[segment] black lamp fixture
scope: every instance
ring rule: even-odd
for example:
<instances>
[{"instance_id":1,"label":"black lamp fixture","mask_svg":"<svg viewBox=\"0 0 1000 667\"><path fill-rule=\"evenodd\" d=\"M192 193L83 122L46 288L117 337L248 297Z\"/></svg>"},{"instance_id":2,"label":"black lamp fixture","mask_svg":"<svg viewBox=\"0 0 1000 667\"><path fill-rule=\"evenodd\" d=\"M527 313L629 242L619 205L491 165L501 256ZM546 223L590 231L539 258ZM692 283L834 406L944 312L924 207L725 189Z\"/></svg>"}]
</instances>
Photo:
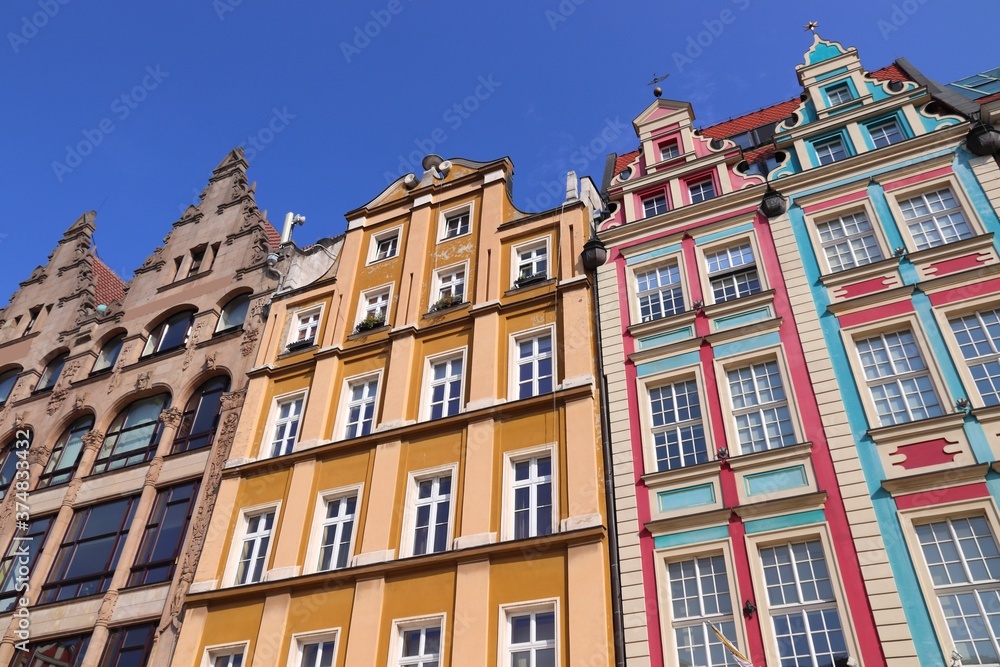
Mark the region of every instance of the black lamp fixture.
<instances>
[{"instance_id":1,"label":"black lamp fixture","mask_svg":"<svg viewBox=\"0 0 1000 667\"><path fill-rule=\"evenodd\" d=\"M760 205L761 212L769 219L775 218L785 213L787 209L787 198L771 186L765 173L765 181L766 189Z\"/></svg>"},{"instance_id":2,"label":"black lamp fixture","mask_svg":"<svg viewBox=\"0 0 1000 667\"><path fill-rule=\"evenodd\" d=\"M594 211L590 237L584 244L581 257L585 270L589 272L595 271L598 267L604 264L607 259L607 251L605 246L601 240L597 237L597 225L608 218L611 214L606 205L603 209Z\"/></svg>"},{"instance_id":3,"label":"black lamp fixture","mask_svg":"<svg viewBox=\"0 0 1000 667\"><path fill-rule=\"evenodd\" d=\"M974 123L970 129L966 137L966 146L970 152L978 156L1000 155L1000 131L982 120L980 112L973 114Z\"/></svg>"}]
</instances>

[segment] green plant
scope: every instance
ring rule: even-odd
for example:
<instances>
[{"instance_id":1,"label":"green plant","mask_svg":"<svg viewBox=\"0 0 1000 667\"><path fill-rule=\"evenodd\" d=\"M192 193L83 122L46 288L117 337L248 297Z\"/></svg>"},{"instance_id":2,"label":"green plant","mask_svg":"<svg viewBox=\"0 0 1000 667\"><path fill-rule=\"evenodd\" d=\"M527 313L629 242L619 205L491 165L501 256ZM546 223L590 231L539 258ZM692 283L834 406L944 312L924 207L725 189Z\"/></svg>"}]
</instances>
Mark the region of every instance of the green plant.
<instances>
[{"instance_id":1,"label":"green plant","mask_svg":"<svg viewBox=\"0 0 1000 667\"><path fill-rule=\"evenodd\" d=\"M438 311L450 308L463 302L463 297L460 295L450 294L442 297L432 305L431 312Z\"/></svg>"},{"instance_id":2,"label":"green plant","mask_svg":"<svg viewBox=\"0 0 1000 667\"><path fill-rule=\"evenodd\" d=\"M384 314L372 314L367 316L358 323L355 328L355 332L359 333L372 330L384 326L386 322Z\"/></svg>"}]
</instances>

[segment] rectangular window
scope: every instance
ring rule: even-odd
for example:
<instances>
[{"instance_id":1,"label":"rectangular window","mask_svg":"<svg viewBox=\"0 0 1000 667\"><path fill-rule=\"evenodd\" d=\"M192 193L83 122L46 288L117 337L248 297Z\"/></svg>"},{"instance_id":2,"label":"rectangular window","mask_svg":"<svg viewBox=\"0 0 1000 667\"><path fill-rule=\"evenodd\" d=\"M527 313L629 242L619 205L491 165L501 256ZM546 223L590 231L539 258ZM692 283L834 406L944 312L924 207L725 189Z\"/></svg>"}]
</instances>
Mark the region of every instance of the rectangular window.
<instances>
[{"instance_id":1,"label":"rectangular window","mask_svg":"<svg viewBox=\"0 0 1000 667\"><path fill-rule=\"evenodd\" d=\"M417 485L414 512L414 538L412 555L444 552L448 547L448 540L450 516L452 479L450 474L415 481Z\"/></svg>"},{"instance_id":2,"label":"rectangular window","mask_svg":"<svg viewBox=\"0 0 1000 667\"><path fill-rule=\"evenodd\" d=\"M1000 628L997 624L997 614L1000 607L1000 549L986 519L982 515L958 519L947 519L915 526L917 537L952 640L964 663L969 665L996 664L1000 661Z\"/></svg>"},{"instance_id":3,"label":"rectangular window","mask_svg":"<svg viewBox=\"0 0 1000 667\"><path fill-rule=\"evenodd\" d=\"M848 156L842 139L838 137L817 142L813 146L815 151L820 165L826 165L844 159Z\"/></svg>"},{"instance_id":4,"label":"rectangular window","mask_svg":"<svg viewBox=\"0 0 1000 667\"><path fill-rule=\"evenodd\" d=\"M517 397L521 399L528 398L553 391L553 363L552 334L547 334L516 340Z\"/></svg>"},{"instance_id":5,"label":"rectangular window","mask_svg":"<svg viewBox=\"0 0 1000 667\"><path fill-rule=\"evenodd\" d=\"M375 237L375 244L373 261L379 261L397 256L398 248L399 234L396 230L387 235Z\"/></svg>"},{"instance_id":6,"label":"rectangular window","mask_svg":"<svg viewBox=\"0 0 1000 667\"><path fill-rule=\"evenodd\" d=\"M762 289L753 251L749 241L742 244L707 253L706 258L707 268L715 303L719 303L759 293Z\"/></svg>"},{"instance_id":7,"label":"rectangular window","mask_svg":"<svg viewBox=\"0 0 1000 667\"><path fill-rule=\"evenodd\" d=\"M817 228L822 246L829 264L831 271L839 271L869 264L884 259L874 230L865 212L860 211L855 213L846 214L834 219L818 223Z\"/></svg>"},{"instance_id":8,"label":"rectangular window","mask_svg":"<svg viewBox=\"0 0 1000 667\"><path fill-rule=\"evenodd\" d=\"M950 324L976 385L985 405L990 406L1000 405L1000 310L987 310L951 319Z\"/></svg>"},{"instance_id":9,"label":"rectangular window","mask_svg":"<svg viewBox=\"0 0 1000 667\"><path fill-rule=\"evenodd\" d=\"M470 219L470 213L466 211L446 216L444 224L444 238L447 239L463 235L469 233Z\"/></svg>"},{"instance_id":10,"label":"rectangular window","mask_svg":"<svg viewBox=\"0 0 1000 667\"><path fill-rule=\"evenodd\" d=\"M242 649L236 649L222 652L210 652L210 663L211 667L243 667L244 662L244 653Z\"/></svg>"},{"instance_id":11,"label":"rectangular window","mask_svg":"<svg viewBox=\"0 0 1000 667\"><path fill-rule=\"evenodd\" d=\"M111 631L100 663L101 667L128 667L148 664L155 634L157 627L156 623L116 628Z\"/></svg>"},{"instance_id":12,"label":"rectangular window","mask_svg":"<svg viewBox=\"0 0 1000 667\"><path fill-rule=\"evenodd\" d=\"M509 613L507 618L508 638L506 664L512 667L547 667L556 665L556 638L555 613L553 609L548 609L522 613Z\"/></svg>"},{"instance_id":13,"label":"rectangular window","mask_svg":"<svg viewBox=\"0 0 1000 667\"><path fill-rule=\"evenodd\" d=\"M665 213L668 211L666 196L663 194L659 194L654 196L642 199L644 214L646 218Z\"/></svg>"},{"instance_id":14,"label":"rectangular window","mask_svg":"<svg viewBox=\"0 0 1000 667\"><path fill-rule=\"evenodd\" d=\"M770 617L782 664L817 666L838 664L849 656L822 543L817 540L784 544L760 549L760 556L763 568Z\"/></svg>"},{"instance_id":15,"label":"rectangular window","mask_svg":"<svg viewBox=\"0 0 1000 667\"><path fill-rule=\"evenodd\" d=\"M512 461L513 539L520 539L548 535L553 532L553 519L552 458L546 455Z\"/></svg>"},{"instance_id":16,"label":"rectangular window","mask_svg":"<svg viewBox=\"0 0 1000 667\"><path fill-rule=\"evenodd\" d=\"M848 83L843 83L826 89L826 94L829 100L830 106L836 106L850 101L854 99L854 96Z\"/></svg>"},{"instance_id":17,"label":"rectangular window","mask_svg":"<svg viewBox=\"0 0 1000 667\"><path fill-rule=\"evenodd\" d=\"M672 613L671 618L678 665L697 665L707 667L727 667L736 665L732 655L711 629L713 626L731 642L736 643L736 629L724 556L719 555L695 558L667 564Z\"/></svg>"},{"instance_id":18,"label":"rectangular window","mask_svg":"<svg viewBox=\"0 0 1000 667\"><path fill-rule=\"evenodd\" d=\"M399 628L399 652L396 662L397 667L438 667L441 660L441 628L440 624L423 627L404 626Z\"/></svg>"},{"instance_id":19,"label":"rectangular window","mask_svg":"<svg viewBox=\"0 0 1000 667\"><path fill-rule=\"evenodd\" d=\"M439 301L446 298L456 300L460 302L464 299L466 273L464 265L461 267L457 267L440 271L436 275L437 288L435 297L435 301Z\"/></svg>"},{"instance_id":20,"label":"rectangular window","mask_svg":"<svg viewBox=\"0 0 1000 667\"><path fill-rule=\"evenodd\" d=\"M72 517L69 527L56 555L47 581L44 585L39 600L39 604L69 600L103 593L108 589L131 524L138 497L124 498L78 510Z\"/></svg>"},{"instance_id":21,"label":"rectangular window","mask_svg":"<svg viewBox=\"0 0 1000 667\"><path fill-rule=\"evenodd\" d=\"M154 502L127 585L138 586L168 581L172 579L180 554L189 523L194 510L199 484L195 481L159 491Z\"/></svg>"},{"instance_id":22,"label":"rectangular window","mask_svg":"<svg viewBox=\"0 0 1000 667\"><path fill-rule=\"evenodd\" d=\"M278 401L276 408L276 416L274 426L274 434L272 439L270 456L274 457L290 454L293 450L297 438L304 398L301 396Z\"/></svg>"},{"instance_id":23,"label":"rectangular window","mask_svg":"<svg viewBox=\"0 0 1000 667\"><path fill-rule=\"evenodd\" d=\"M42 311L42 306L37 306L34 308L29 309L29 319L25 329L22 335L25 336L32 332L39 318L39 316Z\"/></svg>"},{"instance_id":24,"label":"rectangular window","mask_svg":"<svg viewBox=\"0 0 1000 667\"><path fill-rule=\"evenodd\" d=\"M714 198L716 195L713 179L710 178L689 184L688 188L692 203L699 203Z\"/></svg>"},{"instance_id":25,"label":"rectangular window","mask_svg":"<svg viewBox=\"0 0 1000 667\"><path fill-rule=\"evenodd\" d=\"M313 636L297 640L298 660L294 663L295 667L333 667L335 663L337 633L333 632L320 636Z\"/></svg>"},{"instance_id":26,"label":"rectangular window","mask_svg":"<svg viewBox=\"0 0 1000 667\"><path fill-rule=\"evenodd\" d=\"M5 613L14 609L17 600L23 595L23 591L18 591L18 569L25 568L28 573L33 572L39 554L46 541L47 535L55 516L32 519L24 536L17 535L13 537L6 554L0 564L0 613Z\"/></svg>"},{"instance_id":27,"label":"rectangular window","mask_svg":"<svg viewBox=\"0 0 1000 667\"><path fill-rule=\"evenodd\" d=\"M899 206L906 224L913 238L917 251L972 237L974 233L967 220L962 208L948 187L932 192L921 194L899 201Z\"/></svg>"},{"instance_id":28,"label":"rectangular window","mask_svg":"<svg viewBox=\"0 0 1000 667\"><path fill-rule=\"evenodd\" d=\"M348 383L348 396L345 438L353 438L370 434L373 426L376 400L378 389L378 378L369 378Z\"/></svg>"},{"instance_id":29,"label":"rectangular window","mask_svg":"<svg viewBox=\"0 0 1000 667\"><path fill-rule=\"evenodd\" d=\"M649 391L651 407L654 446L657 471L663 471L708 462L707 448L700 406L700 400L696 381L692 379L654 388Z\"/></svg>"},{"instance_id":30,"label":"rectangular window","mask_svg":"<svg viewBox=\"0 0 1000 667\"><path fill-rule=\"evenodd\" d=\"M660 156L661 160L668 160L676 158L680 156L680 150L677 141L669 141L660 145Z\"/></svg>"},{"instance_id":31,"label":"rectangular window","mask_svg":"<svg viewBox=\"0 0 1000 667\"><path fill-rule=\"evenodd\" d=\"M896 120L892 119L887 119L867 126L868 131L876 148L881 148L902 141L904 137Z\"/></svg>"},{"instance_id":32,"label":"rectangular window","mask_svg":"<svg viewBox=\"0 0 1000 667\"><path fill-rule=\"evenodd\" d=\"M764 451L795 443L795 433L777 360L756 363L727 371L727 376L741 454Z\"/></svg>"},{"instance_id":33,"label":"rectangular window","mask_svg":"<svg viewBox=\"0 0 1000 667\"><path fill-rule=\"evenodd\" d=\"M856 341L862 367L882 427L943 415L929 372L911 330L903 330Z\"/></svg>"},{"instance_id":34,"label":"rectangular window","mask_svg":"<svg viewBox=\"0 0 1000 667\"><path fill-rule=\"evenodd\" d=\"M235 585L251 584L261 582L264 572L265 562L268 554L275 515L275 511L271 509L252 515L245 515L246 526L241 546L235 580Z\"/></svg>"},{"instance_id":35,"label":"rectangular window","mask_svg":"<svg viewBox=\"0 0 1000 667\"><path fill-rule=\"evenodd\" d=\"M684 301L679 268L677 262L671 262L662 266L636 273L636 286L641 322L647 322L679 313L684 311Z\"/></svg>"},{"instance_id":36,"label":"rectangular window","mask_svg":"<svg viewBox=\"0 0 1000 667\"><path fill-rule=\"evenodd\" d=\"M318 332L318 328L321 312L320 310L312 310L297 315L296 320L296 325L294 330L292 343L304 343L314 341Z\"/></svg>"},{"instance_id":37,"label":"rectangular window","mask_svg":"<svg viewBox=\"0 0 1000 667\"><path fill-rule=\"evenodd\" d=\"M548 278L547 263L547 244L542 243L528 247L516 249L516 285L519 286Z\"/></svg>"},{"instance_id":38,"label":"rectangular window","mask_svg":"<svg viewBox=\"0 0 1000 667\"><path fill-rule=\"evenodd\" d=\"M350 560L352 539L355 522L357 503L357 495L350 495L326 500L326 512L322 522L322 533L319 558L319 570L323 571L347 567Z\"/></svg>"},{"instance_id":39,"label":"rectangular window","mask_svg":"<svg viewBox=\"0 0 1000 667\"><path fill-rule=\"evenodd\" d=\"M26 651L17 651L9 667L80 667L83 663L83 657L88 648L91 634L66 637L58 637L28 644Z\"/></svg>"},{"instance_id":40,"label":"rectangular window","mask_svg":"<svg viewBox=\"0 0 1000 667\"><path fill-rule=\"evenodd\" d=\"M463 356L437 361L430 363L429 406L429 419L436 419L457 414L461 410L462 398Z\"/></svg>"},{"instance_id":41,"label":"rectangular window","mask_svg":"<svg viewBox=\"0 0 1000 667\"><path fill-rule=\"evenodd\" d=\"M389 303L390 289L386 288L371 292L367 292L362 295L362 306L363 308L362 319L369 319L381 321L383 323L386 321Z\"/></svg>"},{"instance_id":42,"label":"rectangular window","mask_svg":"<svg viewBox=\"0 0 1000 667\"><path fill-rule=\"evenodd\" d=\"M194 276L200 272L202 263L204 259L206 251L206 246L201 246L191 250L191 261L188 273L188 277Z\"/></svg>"}]
</instances>

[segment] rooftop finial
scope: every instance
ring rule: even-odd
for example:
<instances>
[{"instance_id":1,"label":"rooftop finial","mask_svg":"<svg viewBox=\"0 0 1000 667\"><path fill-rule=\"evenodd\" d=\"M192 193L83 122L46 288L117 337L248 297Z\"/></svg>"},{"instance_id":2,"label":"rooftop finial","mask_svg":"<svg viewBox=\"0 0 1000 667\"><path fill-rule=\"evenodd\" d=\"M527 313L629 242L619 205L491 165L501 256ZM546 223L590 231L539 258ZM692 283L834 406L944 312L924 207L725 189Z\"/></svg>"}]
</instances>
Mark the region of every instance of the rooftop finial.
<instances>
[{"instance_id":1,"label":"rooftop finial","mask_svg":"<svg viewBox=\"0 0 1000 667\"><path fill-rule=\"evenodd\" d=\"M818 27L818 21L810 21L804 26L804 30L809 31L815 34Z\"/></svg>"},{"instance_id":2,"label":"rooftop finial","mask_svg":"<svg viewBox=\"0 0 1000 667\"><path fill-rule=\"evenodd\" d=\"M646 84L651 86L663 81L669 77L669 74L658 77L654 72L653 79ZM653 91L654 96L658 98L662 96L662 87L656 86Z\"/></svg>"}]
</instances>

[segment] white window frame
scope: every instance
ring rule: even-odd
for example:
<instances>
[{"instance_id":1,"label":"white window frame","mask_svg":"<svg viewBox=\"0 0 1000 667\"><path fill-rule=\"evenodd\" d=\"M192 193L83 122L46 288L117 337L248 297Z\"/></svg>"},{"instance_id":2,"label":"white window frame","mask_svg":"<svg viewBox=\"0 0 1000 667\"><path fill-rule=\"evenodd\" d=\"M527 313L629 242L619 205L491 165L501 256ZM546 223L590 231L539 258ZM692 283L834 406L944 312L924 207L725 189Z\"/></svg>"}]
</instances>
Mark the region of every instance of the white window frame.
<instances>
[{"instance_id":1,"label":"white window frame","mask_svg":"<svg viewBox=\"0 0 1000 667\"><path fill-rule=\"evenodd\" d=\"M831 107L834 107L851 102L857 99L849 84L845 81L824 89L825 95ZM848 96L847 99L842 99L841 93L845 92ZM837 98L835 102L832 93L837 93Z\"/></svg>"},{"instance_id":2,"label":"white window frame","mask_svg":"<svg viewBox=\"0 0 1000 667\"><path fill-rule=\"evenodd\" d=\"M440 665L444 664L448 651L447 632L447 613L393 619L388 656L388 667L397 667L401 665L416 664L421 663L403 663L401 654L403 649L403 632L413 630L423 630L436 626L440 629L440 643L437 663Z\"/></svg>"},{"instance_id":3,"label":"white window frame","mask_svg":"<svg viewBox=\"0 0 1000 667\"><path fill-rule=\"evenodd\" d=\"M357 314L355 320L355 326L369 315L368 299L372 297L385 294L385 305L384 316L385 324L388 324L390 318L394 287L394 283L389 283L363 291L359 296Z\"/></svg>"},{"instance_id":4,"label":"white window frame","mask_svg":"<svg viewBox=\"0 0 1000 667\"><path fill-rule=\"evenodd\" d=\"M918 187L911 187L904 189L890 191L888 199L893 212L898 218L900 231L910 249L917 252L934 248L941 248L956 242L976 237L981 234L981 226L974 208L966 198L964 190L960 186L956 179L950 177L943 180L921 182ZM926 201L926 195L937 193L943 190L948 190L957 205L957 209L947 209L947 211L957 211L961 213L971 234L963 239L956 239L940 243L923 248L918 248L911 226L914 220L925 219L929 216L922 216L909 220L904 215L900 202L920 197ZM941 227L935 218L943 212L929 213L930 218L934 220L935 228L940 235Z\"/></svg>"},{"instance_id":5,"label":"white window frame","mask_svg":"<svg viewBox=\"0 0 1000 667\"><path fill-rule=\"evenodd\" d=\"M461 414L465 409L466 378L468 369L467 362L467 346L456 350L451 350L425 358L420 406L420 417L421 421L431 420L433 389L439 382L433 378L433 369L436 364L449 362L455 360L461 360L462 370L459 379L460 386L459 407L457 414ZM453 415L443 415L439 418L446 418ZM449 384L447 378L441 383Z\"/></svg>"},{"instance_id":6,"label":"white window frame","mask_svg":"<svg viewBox=\"0 0 1000 667\"><path fill-rule=\"evenodd\" d=\"M839 212L835 215L825 216L815 222L816 233L828 270L833 273L849 270L881 261L887 258L876 229L877 223L872 220L866 207ZM857 262L860 255L855 246L855 242L871 237L880 256L861 263ZM853 265L834 267L831 261L830 251L843 244L847 244ZM821 227L827 228L835 223L845 232L844 236L823 241ZM869 230L857 233L847 233L847 220L854 224L860 215L869 224Z\"/></svg>"},{"instance_id":7,"label":"white window frame","mask_svg":"<svg viewBox=\"0 0 1000 667\"><path fill-rule=\"evenodd\" d=\"M286 345L290 345L300 342L298 338L298 332L304 328L308 332L309 329L314 327L312 339L316 344L319 336L319 329L323 319L324 304L320 304L315 306L308 306L294 311L289 319L290 324L287 338ZM318 316L314 324L303 326L303 319L310 318L314 315ZM307 340L307 337L301 340Z\"/></svg>"},{"instance_id":8,"label":"white window frame","mask_svg":"<svg viewBox=\"0 0 1000 667\"><path fill-rule=\"evenodd\" d=\"M546 236L512 246L511 250L510 273L510 285L511 289L517 288L517 283L520 278L520 271L523 264L529 264L533 265L537 263L537 259L533 259L523 263L520 256L522 252L531 252L544 247L544 256L546 267L545 278L540 280L546 280L554 276L553 269L550 236Z\"/></svg>"},{"instance_id":9,"label":"white window frame","mask_svg":"<svg viewBox=\"0 0 1000 667\"><path fill-rule=\"evenodd\" d=\"M315 643L324 643L330 641L334 642L333 658L332 665L336 666L338 663L337 658L340 652L340 641L341 627L316 631L293 633L290 640L290 644L287 667L301 667L304 650L304 646Z\"/></svg>"},{"instance_id":10,"label":"white window frame","mask_svg":"<svg viewBox=\"0 0 1000 667\"><path fill-rule=\"evenodd\" d=\"M331 572L340 569L335 567L328 570L320 570L319 562L326 519L326 510L328 502L348 498L352 496L356 497L354 520L350 542L348 546L348 558L346 568L352 567L356 548L364 487L363 482L320 492L317 497L312 520L303 573L308 574L319 572Z\"/></svg>"},{"instance_id":11,"label":"white window frame","mask_svg":"<svg viewBox=\"0 0 1000 667\"><path fill-rule=\"evenodd\" d=\"M719 197L721 193L714 177L710 175L699 179L685 182L685 186L687 190L690 203L695 204L702 203ZM699 187L707 183L711 186L712 197L704 197L696 201L694 190L697 186L700 188L700 192L704 192L704 188Z\"/></svg>"},{"instance_id":12,"label":"white window frame","mask_svg":"<svg viewBox=\"0 0 1000 667\"><path fill-rule=\"evenodd\" d=\"M852 156L842 135L838 134L837 135L823 138L812 142L811 144L817 160L817 166L824 166L848 159ZM823 162L824 158L821 154L821 148L830 150L823 154L830 158L828 162ZM838 151L831 149L835 145L839 145L839 152L842 153L842 157L835 157Z\"/></svg>"},{"instance_id":13,"label":"white window frame","mask_svg":"<svg viewBox=\"0 0 1000 667\"><path fill-rule=\"evenodd\" d=\"M1000 403L988 404L974 376L972 368L1000 362L1000 340L995 340L986 330L987 342L991 351L985 354L966 357L952 323L973 316L983 329L987 328L982 319L983 314L1000 310L1000 304L996 304L995 297L991 295L985 299L963 302L960 309L944 312L936 312L942 329L949 333L949 347L956 360L962 360L957 366L964 385L968 390L968 394L971 399L977 399L975 407L992 407ZM1000 399L1000 376L989 375L987 370L988 379L993 383L995 377L997 390L989 395L997 394Z\"/></svg>"},{"instance_id":14,"label":"white window frame","mask_svg":"<svg viewBox=\"0 0 1000 667\"><path fill-rule=\"evenodd\" d=\"M648 443L647 451L648 461L646 468L650 473L673 471L691 467L683 463L679 466L660 469L656 449L656 435L660 432L667 432L687 427L701 426L707 459L704 463L710 462L715 459L715 453L711 448L711 433L708 426L708 418L702 380L699 374L686 373L679 375L672 375L656 381L643 382L645 402L645 420L648 425L646 432ZM681 383L693 382L701 416L697 419L688 419L661 426L654 426L653 391L667 387L673 387ZM697 463L690 465L701 465Z\"/></svg>"},{"instance_id":15,"label":"white window frame","mask_svg":"<svg viewBox=\"0 0 1000 667\"><path fill-rule=\"evenodd\" d=\"M395 258L400 256L402 230L402 226L398 226L391 229L372 235L370 239L369 250L366 265L369 265ZM379 257L379 247L383 242L395 240L395 246L393 254L383 257Z\"/></svg>"},{"instance_id":16,"label":"white window frame","mask_svg":"<svg viewBox=\"0 0 1000 667\"><path fill-rule=\"evenodd\" d=\"M631 301L633 312L631 323L638 324L656 321L669 318L687 311L688 307L687 287L680 257L675 254L664 258L659 258L654 262L648 262L632 268L629 283L632 297ZM678 273L678 281L675 287L670 287L671 291L678 288L681 294L682 306L677 313L666 313L658 318L643 319L641 298L645 295L656 296L660 299L662 309L663 300L662 293L667 290L663 284L653 290L639 291L639 276L644 274L663 269L674 264ZM668 283L668 287L676 283Z\"/></svg>"},{"instance_id":17,"label":"white window frame","mask_svg":"<svg viewBox=\"0 0 1000 667\"><path fill-rule=\"evenodd\" d=\"M382 381L383 369L372 372L364 373L344 378L342 386L340 405L335 431L336 440L344 440L348 439L346 435L351 401L351 386L361 383L366 383L376 379L377 384L373 409L371 434L375 432L379 423L378 418L380 406L380 399L383 392L383 385Z\"/></svg>"},{"instance_id":18,"label":"white window frame","mask_svg":"<svg viewBox=\"0 0 1000 667\"><path fill-rule=\"evenodd\" d=\"M663 214L669 211L669 203L666 192L662 191L656 193L652 193L647 196L641 197L640 202L643 212L643 218L648 218ZM656 211L659 207L657 203L658 198L663 200L662 211ZM652 204L652 212L648 211L647 203Z\"/></svg>"},{"instance_id":19,"label":"white window frame","mask_svg":"<svg viewBox=\"0 0 1000 667\"><path fill-rule=\"evenodd\" d=\"M474 202L466 202L466 203L443 210L439 213L437 242L439 243L461 237L471 234L474 227ZM468 216L468 230L451 236L447 236L447 222L448 218L453 218L464 214Z\"/></svg>"},{"instance_id":20,"label":"white window frame","mask_svg":"<svg viewBox=\"0 0 1000 667\"><path fill-rule=\"evenodd\" d=\"M700 264L704 269L702 273L702 285L706 300L711 299L711 304L722 303L732 303L744 298L752 297L768 290L761 254L754 236L750 235L726 237L722 242L698 249ZM751 270L755 271L760 288L757 292L746 294L741 294L723 301L716 301L713 281L721 277L734 276ZM753 262L711 272L709 268L709 256L722 251L729 251L747 244L753 256Z\"/></svg>"},{"instance_id":21,"label":"white window frame","mask_svg":"<svg viewBox=\"0 0 1000 667\"><path fill-rule=\"evenodd\" d=\"M558 358L557 341L555 325L554 324L513 333L509 335L508 363L508 401L519 400L519 380L518 365L519 357L518 344L523 340L536 338L546 335L551 336L552 344L551 356L552 362L552 392L545 393L552 393L559 389L558 376ZM537 393L530 398L536 397L543 394ZM532 381L537 384L538 377Z\"/></svg>"},{"instance_id":22,"label":"white window frame","mask_svg":"<svg viewBox=\"0 0 1000 667\"><path fill-rule=\"evenodd\" d=\"M264 436L258 449L258 459L274 458L273 451L275 428L277 424L279 412L279 404L301 398L302 404L299 415L299 427L290 453L295 452L295 447L301 439L301 428L308 402L309 388L284 393L273 397L265 426Z\"/></svg>"},{"instance_id":23,"label":"white window frame","mask_svg":"<svg viewBox=\"0 0 1000 667\"><path fill-rule=\"evenodd\" d=\"M758 453L774 451L802 442L802 433L798 412L795 407L794 390L781 348L763 348L754 351L748 355L724 359L717 363L717 381L724 398L728 416L725 421L731 457L748 453ZM759 452L742 452L743 446L739 439L738 414L757 412L770 406L782 406L787 408L792 428L793 439L791 443L768 448ZM777 365L785 397L783 401L760 403L750 408L735 408L728 376L729 371L774 361Z\"/></svg>"},{"instance_id":24,"label":"white window frame","mask_svg":"<svg viewBox=\"0 0 1000 667\"><path fill-rule=\"evenodd\" d=\"M663 161L672 160L680 157L683 153L681 145L680 138L676 136L676 138L665 140L658 145L658 151L659 161ZM665 148L672 148L677 152L672 155L666 155Z\"/></svg>"},{"instance_id":25,"label":"white window frame","mask_svg":"<svg viewBox=\"0 0 1000 667\"><path fill-rule=\"evenodd\" d=\"M877 149L900 143L906 140L907 138L899 121L896 117L890 117L865 124L865 129L872 141L872 145ZM898 141L890 142L883 146L879 146L876 140L874 130L880 130L891 124L895 126L896 132L899 136ZM883 136L887 136L888 133L883 133Z\"/></svg>"},{"instance_id":26,"label":"white window frame","mask_svg":"<svg viewBox=\"0 0 1000 667\"><path fill-rule=\"evenodd\" d=\"M406 498L402 526L401 557L414 557L416 520L419 483L426 480L450 475L451 479L451 490L449 498L449 507L448 530L445 541L446 552L454 549L453 545L455 529L455 519L458 491L458 463L452 463L441 466L409 472L407 477ZM416 556L427 556L442 552L429 552ZM433 523L433 515L429 518ZM433 541L428 540L429 546Z\"/></svg>"},{"instance_id":27,"label":"white window frame","mask_svg":"<svg viewBox=\"0 0 1000 667\"><path fill-rule=\"evenodd\" d=\"M223 587L235 587L259 584L267 581L268 567L276 539L280 516L281 500L274 502L266 503L253 506L240 508L239 520L231 543L223 580ZM257 582L240 584L235 583L243 544L247 534L248 522L250 518L265 514L273 510L274 516L269 542L264 557L264 563L261 575L261 580Z\"/></svg>"},{"instance_id":28,"label":"white window frame","mask_svg":"<svg viewBox=\"0 0 1000 667\"><path fill-rule=\"evenodd\" d=\"M243 658L243 667L249 667L247 660L247 654L249 650L250 640L244 640L244 641L213 645L206 646L203 652L200 667L215 667L215 660L220 657L233 655L238 652L242 654Z\"/></svg>"},{"instance_id":29,"label":"white window frame","mask_svg":"<svg viewBox=\"0 0 1000 667\"><path fill-rule=\"evenodd\" d=\"M511 617L550 612L554 614L554 641L555 657L554 664L558 665L562 664L561 619L559 600L555 598L549 598L523 602L501 605L499 609L498 624L499 639L498 643L497 666L509 667L511 663L510 659L512 646L511 637Z\"/></svg>"},{"instance_id":30,"label":"white window frame","mask_svg":"<svg viewBox=\"0 0 1000 667\"><path fill-rule=\"evenodd\" d=\"M515 474L515 465L523 461L546 457L550 458L551 472L550 478L552 503L551 510L552 517L551 521L552 531L548 535L554 535L560 532L559 483L560 483L558 449L557 443L550 443L534 447L516 450L504 453L503 484L502 531L501 535L503 540L515 540L514 524L515 520L514 504ZM536 534L522 539L530 539L539 536Z\"/></svg>"},{"instance_id":31,"label":"white window frame","mask_svg":"<svg viewBox=\"0 0 1000 667\"><path fill-rule=\"evenodd\" d=\"M462 303L469 300L468 288L469 278L469 271L468 262L462 262L460 263L437 269L433 272L432 288L430 292L430 302L427 310L431 310L437 302L444 296L440 292L446 285L442 278L451 276L455 276L460 273L463 274L461 280L453 280L448 282L447 285L452 291L453 296L455 286L461 285L462 294L461 295Z\"/></svg>"}]
</instances>

